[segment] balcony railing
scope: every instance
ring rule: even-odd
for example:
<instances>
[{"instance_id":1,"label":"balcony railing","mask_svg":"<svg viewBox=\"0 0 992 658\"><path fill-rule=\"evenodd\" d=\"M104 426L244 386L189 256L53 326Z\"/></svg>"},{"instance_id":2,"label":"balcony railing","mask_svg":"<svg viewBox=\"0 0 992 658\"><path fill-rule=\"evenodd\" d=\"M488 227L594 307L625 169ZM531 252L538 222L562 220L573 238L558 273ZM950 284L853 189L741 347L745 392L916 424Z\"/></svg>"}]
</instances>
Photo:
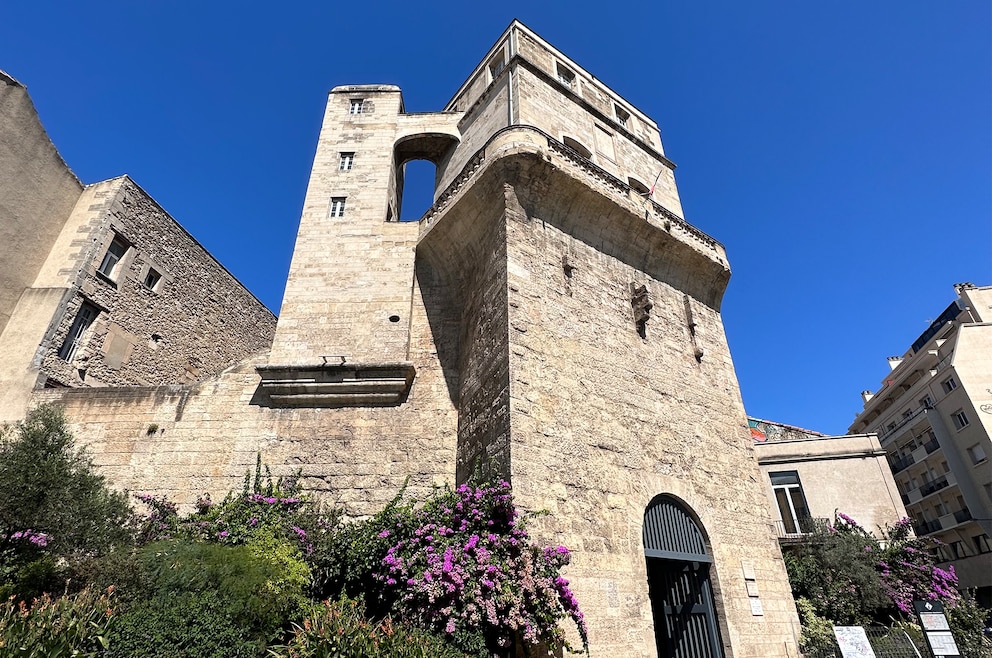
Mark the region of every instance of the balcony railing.
<instances>
[{"instance_id":1,"label":"balcony railing","mask_svg":"<svg viewBox=\"0 0 992 658\"><path fill-rule=\"evenodd\" d=\"M927 454L931 454L937 450L940 446L935 438L924 444L925 449Z\"/></svg>"},{"instance_id":2,"label":"balcony railing","mask_svg":"<svg viewBox=\"0 0 992 658\"><path fill-rule=\"evenodd\" d=\"M923 536L938 531L942 529L942 523L938 520L931 521L926 521L922 523L914 523L914 530L918 536Z\"/></svg>"},{"instance_id":3,"label":"balcony railing","mask_svg":"<svg viewBox=\"0 0 992 658\"><path fill-rule=\"evenodd\" d=\"M896 474L904 470L909 466L916 462L911 453L892 462L891 467L893 474Z\"/></svg>"},{"instance_id":4,"label":"balcony railing","mask_svg":"<svg viewBox=\"0 0 992 658\"><path fill-rule=\"evenodd\" d=\"M957 523L962 523L973 518L969 510L966 508L954 512L954 518Z\"/></svg>"},{"instance_id":5,"label":"balcony railing","mask_svg":"<svg viewBox=\"0 0 992 658\"><path fill-rule=\"evenodd\" d=\"M948 482L945 476L941 476L938 478L924 484L920 487L921 496L927 496L948 486Z\"/></svg>"},{"instance_id":6,"label":"balcony railing","mask_svg":"<svg viewBox=\"0 0 992 658\"><path fill-rule=\"evenodd\" d=\"M826 531L830 523L830 519L826 517L803 517L798 519L780 520L776 521L776 528L779 539L789 541L801 540L806 537Z\"/></svg>"}]
</instances>

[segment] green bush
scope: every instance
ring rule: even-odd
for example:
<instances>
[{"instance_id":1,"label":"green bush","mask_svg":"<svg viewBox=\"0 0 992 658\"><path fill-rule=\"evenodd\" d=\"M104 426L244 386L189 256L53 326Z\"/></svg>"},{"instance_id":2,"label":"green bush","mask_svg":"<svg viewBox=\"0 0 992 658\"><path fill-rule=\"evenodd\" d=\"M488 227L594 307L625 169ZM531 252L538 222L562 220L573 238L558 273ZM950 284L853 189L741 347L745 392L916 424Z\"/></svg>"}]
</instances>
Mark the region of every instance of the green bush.
<instances>
[{"instance_id":1,"label":"green bush","mask_svg":"<svg viewBox=\"0 0 992 658\"><path fill-rule=\"evenodd\" d=\"M443 639L425 631L394 622L388 618L376 623L367 620L363 607L356 601L343 598L337 601L313 606L301 625L296 625L293 639L289 645L270 650L270 655L281 658L465 658L463 654L446 643Z\"/></svg>"},{"instance_id":2,"label":"green bush","mask_svg":"<svg viewBox=\"0 0 992 658\"><path fill-rule=\"evenodd\" d=\"M22 601L16 604L11 598L0 604L0 654L6 658L59 658L100 656L109 643L109 637L119 619L112 612L112 591L104 592L86 589L74 596L65 596L54 599L46 594L35 600L29 605Z\"/></svg>"},{"instance_id":3,"label":"green bush","mask_svg":"<svg viewBox=\"0 0 992 658\"><path fill-rule=\"evenodd\" d=\"M172 541L155 543L141 549L139 556L151 586L150 597L171 597L189 593L218 592L226 614L240 627L260 637L268 638L293 617L304 602L303 591L309 580L309 572L292 547L272 539L243 546L229 546L200 542Z\"/></svg>"},{"instance_id":4,"label":"green bush","mask_svg":"<svg viewBox=\"0 0 992 658\"><path fill-rule=\"evenodd\" d=\"M253 658L264 655L265 642L243 627L230 611L229 602L224 600L217 591L209 590L161 595L135 603L119 617L109 637L109 647L105 658Z\"/></svg>"}]
</instances>

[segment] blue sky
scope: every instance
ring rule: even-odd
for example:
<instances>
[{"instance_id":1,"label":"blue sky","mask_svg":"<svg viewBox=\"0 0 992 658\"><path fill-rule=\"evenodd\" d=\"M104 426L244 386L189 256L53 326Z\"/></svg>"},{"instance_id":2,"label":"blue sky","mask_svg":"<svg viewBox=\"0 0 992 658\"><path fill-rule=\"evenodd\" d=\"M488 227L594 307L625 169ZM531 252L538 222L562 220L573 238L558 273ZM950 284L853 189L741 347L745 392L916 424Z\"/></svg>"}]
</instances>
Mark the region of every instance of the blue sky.
<instances>
[{"instance_id":1,"label":"blue sky","mask_svg":"<svg viewBox=\"0 0 992 658\"><path fill-rule=\"evenodd\" d=\"M953 282L992 283L992 4L986 0L924 1L746 2L542 3L390 2L51 2L11 3L3 10L0 67L26 85L54 142L80 179L88 183L128 173L272 309L278 312L327 90L339 84L390 83L402 86L408 111L439 110L514 17L520 19L659 123L667 155L678 164L676 175L687 219L725 244L734 273L722 309L747 411L759 417L842 434L861 406L859 391L879 388L888 355L900 354L953 299Z\"/></svg>"}]
</instances>

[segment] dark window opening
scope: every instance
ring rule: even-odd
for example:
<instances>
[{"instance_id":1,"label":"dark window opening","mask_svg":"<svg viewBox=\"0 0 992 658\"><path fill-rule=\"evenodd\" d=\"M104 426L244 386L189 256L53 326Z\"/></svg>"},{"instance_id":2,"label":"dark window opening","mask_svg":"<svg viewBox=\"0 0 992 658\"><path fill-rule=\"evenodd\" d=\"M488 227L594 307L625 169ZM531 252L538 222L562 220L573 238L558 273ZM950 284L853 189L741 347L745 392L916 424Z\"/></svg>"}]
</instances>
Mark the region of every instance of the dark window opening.
<instances>
[{"instance_id":1,"label":"dark window opening","mask_svg":"<svg viewBox=\"0 0 992 658\"><path fill-rule=\"evenodd\" d=\"M144 287L153 291L161 279L161 274L153 268L149 268L144 278L143 283Z\"/></svg>"}]
</instances>

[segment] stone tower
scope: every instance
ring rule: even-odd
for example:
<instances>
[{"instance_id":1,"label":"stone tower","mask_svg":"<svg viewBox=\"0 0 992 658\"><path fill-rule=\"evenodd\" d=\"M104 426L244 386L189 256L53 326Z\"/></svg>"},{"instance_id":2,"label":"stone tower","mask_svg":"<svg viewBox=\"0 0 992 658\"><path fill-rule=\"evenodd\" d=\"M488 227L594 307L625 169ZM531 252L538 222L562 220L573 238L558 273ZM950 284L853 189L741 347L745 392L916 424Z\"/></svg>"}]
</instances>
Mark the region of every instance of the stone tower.
<instances>
[{"instance_id":1,"label":"stone tower","mask_svg":"<svg viewBox=\"0 0 992 658\"><path fill-rule=\"evenodd\" d=\"M523 508L551 512L537 523L537 534L576 549L569 575L587 612L594 655L796 656L796 614L751 447L746 419L721 320L720 305L730 272L722 245L684 221L673 172L654 122L519 22L512 23L442 112L406 114L398 87L369 85L336 87L329 95L285 298L268 364L257 368L271 407L353 410L383 406L406 411L429 436L431 412L456 425L454 453L446 466L460 482L477 469L508 479ZM405 162L427 158L437 166L434 205L419 222L398 222ZM435 399L427 416L414 410L421 378L433 374ZM679 620L677 610L696 612Z\"/></svg>"},{"instance_id":2,"label":"stone tower","mask_svg":"<svg viewBox=\"0 0 992 658\"><path fill-rule=\"evenodd\" d=\"M508 479L521 508L549 511L530 526L539 541L566 544L574 553L567 575L586 615L593 656L706 656L768 658L796 656L799 627L722 325L719 307L730 273L722 245L685 222L672 170L654 121L515 20L440 113L406 113L399 88L386 85L341 86L330 91L284 300L271 348L187 380L166 374L94 388L36 388L9 364L0 368L0 381L25 381L10 417L39 402L59 402L104 474L118 487L165 496L188 505L203 491L219 497L237 487L258 453L277 475L301 471L303 484L358 516L376 513L409 479L408 492L416 495L480 472ZM427 159L437 166L434 204L419 222L399 222L405 162ZM103 251L87 248L78 267L100 269ZM237 309L236 300L214 289L209 303ZM232 323L217 321L221 337L245 334ZM95 334L88 339L93 351L115 352ZM72 316L56 312L52 325L70 328ZM139 257L156 244L138 240L130 246ZM125 232L143 236L140 212ZM155 340L133 329L138 347Z\"/></svg>"}]
</instances>

